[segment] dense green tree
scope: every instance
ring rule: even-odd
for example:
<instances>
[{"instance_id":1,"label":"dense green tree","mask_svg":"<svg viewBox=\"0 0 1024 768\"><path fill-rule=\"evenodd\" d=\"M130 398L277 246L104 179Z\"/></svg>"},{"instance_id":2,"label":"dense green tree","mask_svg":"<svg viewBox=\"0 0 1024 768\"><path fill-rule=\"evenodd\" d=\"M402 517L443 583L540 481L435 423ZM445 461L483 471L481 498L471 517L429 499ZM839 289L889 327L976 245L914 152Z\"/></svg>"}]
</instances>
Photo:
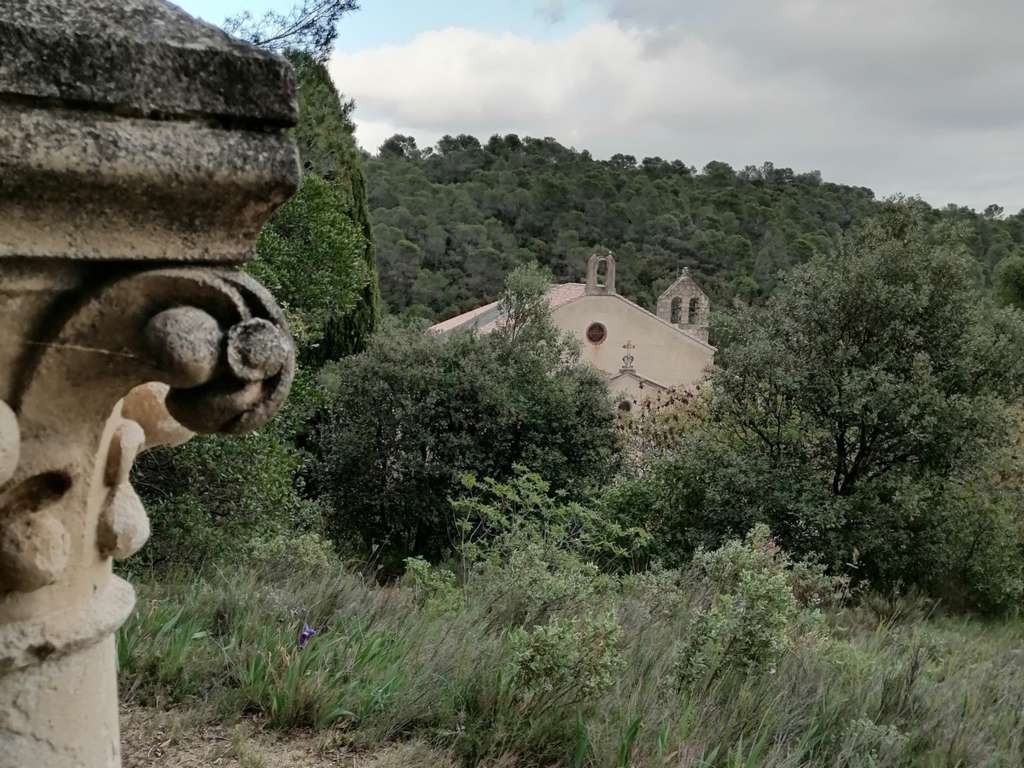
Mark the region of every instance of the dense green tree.
<instances>
[{"instance_id":1,"label":"dense green tree","mask_svg":"<svg viewBox=\"0 0 1024 768\"><path fill-rule=\"evenodd\" d=\"M842 236L881 210L870 189L827 183L817 171L802 173L765 163L737 171L724 162L710 162L699 172L680 161L618 154L603 162L549 138L538 138L494 135L484 144L472 136L443 137L435 151L419 149L411 136L397 135L384 142L377 156L366 160L374 225L393 228L393 235L380 240L383 296L390 310L438 319L496 299L505 274L516 264L536 260L551 269L557 281L580 280L586 255L599 244L611 248L619 260L619 290L649 309L680 268L688 266L718 307L729 306L734 298L760 303L773 291L779 272L831 249ZM986 285L995 264L1024 246L1024 216L1004 216L992 205L983 214L955 206L939 211L919 202L922 220L938 241L953 235L968 248L975 262L974 279ZM430 295L414 290L415 280L403 277L409 268L408 246L418 248L416 268L429 269ZM468 242L466 227L473 227L474 238Z\"/></svg>"},{"instance_id":2,"label":"dense green tree","mask_svg":"<svg viewBox=\"0 0 1024 768\"><path fill-rule=\"evenodd\" d=\"M340 545L357 546L363 555L382 558L391 569L411 554L437 558L451 544L449 497L458 491L460 474L467 472L498 479L511 476L516 465L539 467L555 489L578 496L615 470L617 445L613 412L603 380L580 360L540 311L543 284L530 274L517 273L504 300L511 307L521 307L515 327L485 337L463 331L444 338L399 325L377 335L368 350L325 369L321 380L330 402L328 414L313 438L318 458L309 477L330 504L330 531Z\"/></svg>"},{"instance_id":3,"label":"dense green tree","mask_svg":"<svg viewBox=\"0 0 1024 768\"><path fill-rule=\"evenodd\" d=\"M1003 303L1024 310L1024 254L1007 257L999 262L996 268L994 279L997 298Z\"/></svg>"},{"instance_id":4,"label":"dense green tree","mask_svg":"<svg viewBox=\"0 0 1024 768\"><path fill-rule=\"evenodd\" d=\"M353 137L352 104L341 99L324 66L305 54L292 52L288 55L298 73L300 120L293 132L305 175L297 195L279 209L261 233L251 270L264 281L289 312L299 338L305 364L315 366L361 350L377 325L379 297L373 240L366 200L365 180Z\"/></svg>"},{"instance_id":5,"label":"dense green tree","mask_svg":"<svg viewBox=\"0 0 1024 768\"><path fill-rule=\"evenodd\" d=\"M150 513L157 540L136 563L198 565L213 560L236 562L259 553L267 543L291 542L296 536L315 537L322 528L319 502L306 491L300 471L309 459L301 444L320 407L320 391L309 383L321 363L361 350L377 325L379 308L375 259L361 160L353 140L352 103L340 97L315 51L287 52L298 76L299 123L291 133L298 146L304 175L298 192L274 214L259 236L255 258L249 267L275 295L285 309L299 345L300 370L285 408L269 426L238 440L202 436L172 451L159 449L141 456L134 478ZM313 22L328 24L330 9L354 3L326 3L315 6L328 14Z\"/></svg>"},{"instance_id":6,"label":"dense green tree","mask_svg":"<svg viewBox=\"0 0 1024 768\"><path fill-rule=\"evenodd\" d=\"M354 193L361 183L361 162L354 136L355 126L352 120L354 102L341 96L334 85L325 66L306 54L291 51L286 55L296 71L298 88L299 120L291 134L298 147L304 172L313 173L331 181L342 183Z\"/></svg>"},{"instance_id":7,"label":"dense green tree","mask_svg":"<svg viewBox=\"0 0 1024 768\"><path fill-rule=\"evenodd\" d=\"M858 484L910 465L941 473L952 471L978 452L1005 413L992 403L1014 401L1024 384L1018 344L1024 340L1024 328L1016 314L993 310L975 288L969 261L960 250L931 247L911 212L895 207L841 244L836 252L819 257L791 272L782 288L762 307L746 308L720 319L717 330L726 344L715 360L719 368L713 378L716 409L752 451L781 458L793 454L828 475L831 494L847 497L856 491Z\"/></svg>"},{"instance_id":8,"label":"dense green tree","mask_svg":"<svg viewBox=\"0 0 1024 768\"><path fill-rule=\"evenodd\" d=\"M153 530L152 541L127 565L132 568L185 566L193 569L211 563L243 563L259 553L260 547L275 540L287 541L304 534L317 536L323 528L320 505L305 493L299 473L306 460L295 441L318 404L319 393L305 376L298 377L281 412L270 424L251 434L238 437L201 436L175 448L159 448L143 453L134 465L132 481L145 503Z\"/></svg>"},{"instance_id":9,"label":"dense green tree","mask_svg":"<svg viewBox=\"0 0 1024 768\"><path fill-rule=\"evenodd\" d=\"M339 356L336 349L320 350L325 346L334 347L330 331L357 306L367 286L374 278L363 258L365 244L362 231L346 212L344 194L337 186L315 175L307 174L296 194L277 211L261 232L257 242L256 257L249 268L275 296L289 316L300 347L306 358L327 359Z\"/></svg>"},{"instance_id":10,"label":"dense green tree","mask_svg":"<svg viewBox=\"0 0 1024 768\"><path fill-rule=\"evenodd\" d=\"M931 244L919 211L905 205L885 209L883 215L842 240L835 250L794 269L763 307L745 307L716 320L722 344L711 381L710 423L684 437L677 456L645 480L653 527L671 552L684 557L697 546L713 544L765 521L790 551L822 557L832 568L848 570L880 587L909 582L947 591L954 582L980 602L980 592L1001 592L992 582L981 584L963 570L983 563L990 550L966 545L966 531L980 531L975 539L1017 551L1016 562L1024 563L1022 523L990 489L995 458L1009 446L1012 407L1024 390L1024 318L1016 309L996 309L975 284L971 263L957 244ZM1003 574L1020 582L1020 571Z\"/></svg>"}]
</instances>

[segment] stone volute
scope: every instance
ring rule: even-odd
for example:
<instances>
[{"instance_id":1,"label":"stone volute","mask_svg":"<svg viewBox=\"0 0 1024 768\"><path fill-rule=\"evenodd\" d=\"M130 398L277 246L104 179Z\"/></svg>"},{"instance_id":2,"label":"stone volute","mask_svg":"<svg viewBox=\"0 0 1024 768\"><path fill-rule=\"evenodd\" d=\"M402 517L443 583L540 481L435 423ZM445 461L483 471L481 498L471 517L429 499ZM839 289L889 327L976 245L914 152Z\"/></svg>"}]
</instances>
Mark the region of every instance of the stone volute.
<instances>
[{"instance_id":1,"label":"stone volute","mask_svg":"<svg viewBox=\"0 0 1024 768\"><path fill-rule=\"evenodd\" d=\"M265 290L238 267L248 258L261 225L298 184L297 155L285 131L296 119L293 76L285 60L235 40L160 0L0 0L0 768L107 768L120 765L113 633L134 606L134 590L112 572L112 560L131 556L149 536L149 521L128 479L133 460L145 448L183 442L196 433L241 433L269 420L287 394L294 369L293 344L279 308Z\"/></svg>"}]
</instances>

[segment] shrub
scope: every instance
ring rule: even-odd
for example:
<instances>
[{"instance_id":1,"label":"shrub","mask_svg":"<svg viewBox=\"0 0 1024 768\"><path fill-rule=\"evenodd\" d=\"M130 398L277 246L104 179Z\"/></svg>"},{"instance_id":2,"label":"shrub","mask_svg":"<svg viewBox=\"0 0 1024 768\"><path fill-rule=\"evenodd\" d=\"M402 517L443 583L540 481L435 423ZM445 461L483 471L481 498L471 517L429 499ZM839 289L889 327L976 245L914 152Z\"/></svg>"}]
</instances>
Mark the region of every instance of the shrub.
<instances>
[{"instance_id":1,"label":"shrub","mask_svg":"<svg viewBox=\"0 0 1024 768\"><path fill-rule=\"evenodd\" d=\"M279 572L286 571L311 573L328 571L339 566L337 555L331 543L316 532L293 533L287 532L254 538L249 545L249 559L252 568Z\"/></svg>"},{"instance_id":2,"label":"shrub","mask_svg":"<svg viewBox=\"0 0 1024 768\"><path fill-rule=\"evenodd\" d=\"M628 558L631 548L644 540L645 533L638 529L624 529L580 503L565 500L537 475L519 467L514 477L504 484L489 478L481 482L470 476L462 478L467 496L452 501L460 539L455 553L460 562L467 589L484 598L491 621L500 626L540 623L557 614L592 608L607 598L618 582L609 571Z\"/></svg>"},{"instance_id":3,"label":"shrub","mask_svg":"<svg viewBox=\"0 0 1024 768\"><path fill-rule=\"evenodd\" d=\"M456 584L456 575L452 572L433 565L421 558L407 558L401 584L413 592L419 604L424 606L431 605L443 611L457 609L462 603L461 593Z\"/></svg>"},{"instance_id":4,"label":"shrub","mask_svg":"<svg viewBox=\"0 0 1024 768\"><path fill-rule=\"evenodd\" d=\"M621 628L613 612L582 617L554 618L547 624L514 631L511 637L513 675L521 708L525 716L538 717L551 709L565 709L591 701L611 687L622 666L621 647Z\"/></svg>"},{"instance_id":5,"label":"shrub","mask_svg":"<svg viewBox=\"0 0 1024 768\"><path fill-rule=\"evenodd\" d=\"M955 240L935 243L913 205L889 205L878 218L847 237L834 250L794 269L764 306L743 308L715 320L719 343L707 419L680 435L677 450L645 473L647 526L657 542L653 554L677 565L698 547L714 548L764 522L795 557L813 558L879 590L918 585L961 605L1006 609L1020 589L1020 570L1011 566L1020 541L1010 507L995 501L992 488L995 463L1012 435L1012 404L1021 395L1024 377L1019 350L1024 340L1024 315L1013 309L998 309L977 289L972 271Z\"/></svg>"},{"instance_id":6,"label":"shrub","mask_svg":"<svg viewBox=\"0 0 1024 768\"><path fill-rule=\"evenodd\" d=\"M148 568L183 567L197 569L206 564L249 562L263 546L297 537L309 550L314 536L323 532L323 505L309 498L299 474L307 458L297 446L297 434L303 431L320 398L303 371L293 383L292 393L275 420L255 432L239 437L197 436L184 445L171 449L158 448L142 454L133 468L132 481L145 504L154 531L150 542L124 566L137 571Z\"/></svg>"},{"instance_id":7,"label":"shrub","mask_svg":"<svg viewBox=\"0 0 1024 768\"><path fill-rule=\"evenodd\" d=\"M554 365L550 344L527 334L512 342L503 338L463 333L444 339L408 327L394 326L376 336L367 351L330 367L321 378L330 401L324 421L316 428L312 442L317 458L308 477L330 506L330 533L339 545L355 544L362 554L382 563L386 573L398 572L405 557L420 556L436 562L450 547L454 534L448 498L461 492L460 476L467 471L502 480L511 477L518 463L542 467L553 488L578 499L615 469L617 452L614 418L604 382L593 370L570 359Z\"/></svg>"},{"instance_id":8,"label":"shrub","mask_svg":"<svg viewBox=\"0 0 1024 768\"><path fill-rule=\"evenodd\" d=\"M817 624L818 615L811 609L805 609L796 596L809 573L815 588L808 592L816 595L820 590L820 572L806 567L795 569L787 554L778 547L766 526L759 525L742 541L734 540L713 551L698 551L691 568L690 579L695 588L705 593L704 604L698 606L685 639L680 646L677 661L678 674L683 681L712 680L722 673L733 669L773 667L791 646L797 632L805 633ZM803 622L797 622L802 610L808 610Z\"/></svg>"},{"instance_id":9,"label":"shrub","mask_svg":"<svg viewBox=\"0 0 1024 768\"><path fill-rule=\"evenodd\" d=\"M908 737L895 724L880 725L868 718L859 718L850 722L844 735L840 757L843 765L847 765L851 768L871 768L896 762L907 745Z\"/></svg>"}]
</instances>

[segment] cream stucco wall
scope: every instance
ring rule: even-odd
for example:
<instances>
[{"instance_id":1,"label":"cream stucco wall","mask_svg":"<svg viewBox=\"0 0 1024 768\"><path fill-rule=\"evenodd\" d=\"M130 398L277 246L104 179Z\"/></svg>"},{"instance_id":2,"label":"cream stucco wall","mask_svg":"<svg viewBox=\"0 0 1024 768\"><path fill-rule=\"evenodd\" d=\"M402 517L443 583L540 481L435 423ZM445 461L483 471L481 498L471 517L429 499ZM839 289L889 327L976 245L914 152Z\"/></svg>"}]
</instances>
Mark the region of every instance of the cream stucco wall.
<instances>
[{"instance_id":1,"label":"cream stucco wall","mask_svg":"<svg viewBox=\"0 0 1024 768\"><path fill-rule=\"evenodd\" d=\"M584 358L596 367L612 375L619 374L625 352L623 345L629 341L633 342L634 367L638 375L668 387L692 385L701 380L713 360L714 349L688 336L664 321L617 295L588 295L553 310L553 318L560 327L571 332L581 340ZM595 345L586 339L586 329L594 322L601 322L607 330L607 336L603 342Z\"/></svg>"}]
</instances>

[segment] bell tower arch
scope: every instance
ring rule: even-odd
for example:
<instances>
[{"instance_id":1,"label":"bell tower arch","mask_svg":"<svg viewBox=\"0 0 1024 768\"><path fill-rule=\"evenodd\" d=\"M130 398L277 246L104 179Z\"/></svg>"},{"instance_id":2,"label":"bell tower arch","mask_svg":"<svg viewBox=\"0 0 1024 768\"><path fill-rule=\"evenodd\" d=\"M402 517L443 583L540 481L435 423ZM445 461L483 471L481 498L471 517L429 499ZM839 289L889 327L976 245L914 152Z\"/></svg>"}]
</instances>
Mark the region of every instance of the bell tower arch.
<instances>
[{"instance_id":1,"label":"bell tower arch","mask_svg":"<svg viewBox=\"0 0 1024 768\"><path fill-rule=\"evenodd\" d=\"M688 269L684 269L680 275L660 296L657 303L657 316L704 342L708 341L708 329L710 310L709 298L691 276Z\"/></svg>"},{"instance_id":2,"label":"bell tower arch","mask_svg":"<svg viewBox=\"0 0 1024 768\"><path fill-rule=\"evenodd\" d=\"M609 250L602 253L596 252L589 257L587 266L585 294L590 295L615 294L615 258Z\"/></svg>"}]
</instances>

